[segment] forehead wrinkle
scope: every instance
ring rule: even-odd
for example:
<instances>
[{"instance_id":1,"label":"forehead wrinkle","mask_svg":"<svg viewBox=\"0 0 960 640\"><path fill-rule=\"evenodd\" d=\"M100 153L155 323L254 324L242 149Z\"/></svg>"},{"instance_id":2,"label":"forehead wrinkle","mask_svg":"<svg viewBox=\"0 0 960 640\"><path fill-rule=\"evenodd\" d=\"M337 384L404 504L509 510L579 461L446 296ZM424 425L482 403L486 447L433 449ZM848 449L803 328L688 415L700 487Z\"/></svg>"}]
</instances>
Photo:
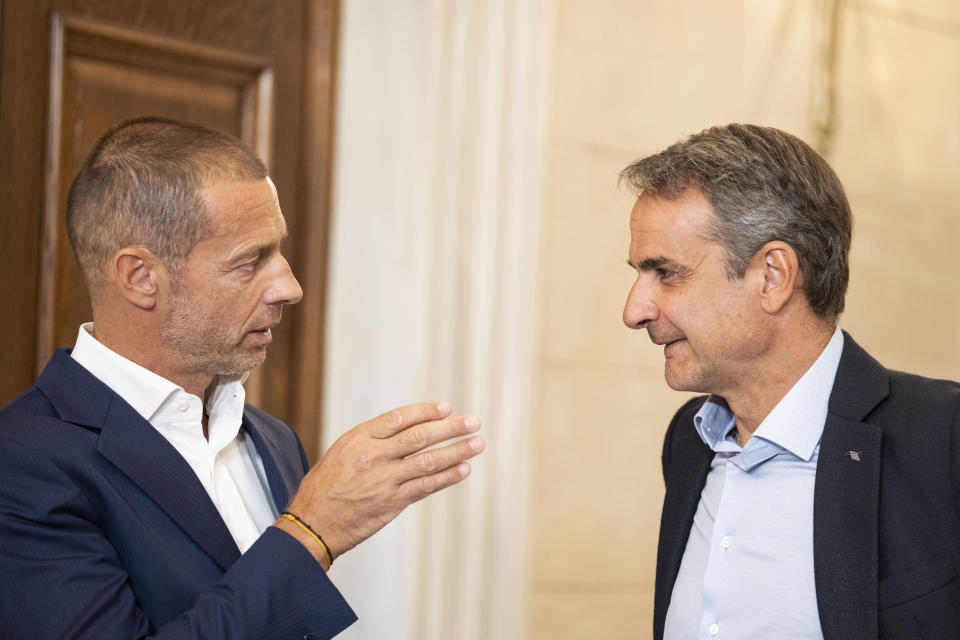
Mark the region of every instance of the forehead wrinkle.
<instances>
[{"instance_id":1,"label":"forehead wrinkle","mask_svg":"<svg viewBox=\"0 0 960 640\"><path fill-rule=\"evenodd\" d=\"M253 202L258 198L258 194L233 191L227 191L214 195L208 188L202 193L210 219L218 226L217 235L226 235L239 232L244 233L252 227L269 230L276 233L279 238L287 237L287 226L276 199Z\"/></svg>"},{"instance_id":2,"label":"forehead wrinkle","mask_svg":"<svg viewBox=\"0 0 960 640\"><path fill-rule=\"evenodd\" d=\"M267 250L278 249L283 240L287 237L287 231L286 226L281 217L281 229L274 227L272 231L279 231L279 233L270 233L268 238L266 234L261 234L243 240L229 251L226 258L227 261L233 261L243 257L252 257L260 254Z\"/></svg>"},{"instance_id":3,"label":"forehead wrinkle","mask_svg":"<svg viewBox=\"0 0 960 640\"><path fill-rule=\"evenodd\" d=\"M698 268L712 251L717 250L723 252L724 247L706 232L702 230L691 230L692 237L702 243L700 247L691 247L686 243L681 243L679 247L675 247L682 253L692 253L691 259L695 259L695 264L691 265L663 254L656 255L636 260L632 255L627 261L630 266L638 270L645 271L667 266L676 271L692 271ZM663 236L670 236L669 232L662 230L651 232L639 232L648 237L652 234ZM640 253L638 243L631 243L630 254L636 252ZM646 242L647 245L653 245L662 244L662 242ZM644 247L657 250L656 246Z\"/></svg>"}]
</instances>

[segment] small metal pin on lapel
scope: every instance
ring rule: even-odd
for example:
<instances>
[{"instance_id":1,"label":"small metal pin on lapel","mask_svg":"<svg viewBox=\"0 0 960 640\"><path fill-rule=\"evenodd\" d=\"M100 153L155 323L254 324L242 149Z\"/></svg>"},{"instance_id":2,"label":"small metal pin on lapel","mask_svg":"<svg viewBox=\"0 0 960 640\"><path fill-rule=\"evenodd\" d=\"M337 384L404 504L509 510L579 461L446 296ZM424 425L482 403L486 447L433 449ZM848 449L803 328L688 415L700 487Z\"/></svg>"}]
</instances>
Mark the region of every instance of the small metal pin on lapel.
<instances>
[{"instance_id":1,"label":"small metal pin on lapel","mask_svg":"<svg viewBox=\"0 0 960 640\"><path fill-rule=\"evenodd\" d=\"M847 456L854 462L861 462L861 455L859 451L851 450L847 452Z\"/></svg>"}]
</instances>

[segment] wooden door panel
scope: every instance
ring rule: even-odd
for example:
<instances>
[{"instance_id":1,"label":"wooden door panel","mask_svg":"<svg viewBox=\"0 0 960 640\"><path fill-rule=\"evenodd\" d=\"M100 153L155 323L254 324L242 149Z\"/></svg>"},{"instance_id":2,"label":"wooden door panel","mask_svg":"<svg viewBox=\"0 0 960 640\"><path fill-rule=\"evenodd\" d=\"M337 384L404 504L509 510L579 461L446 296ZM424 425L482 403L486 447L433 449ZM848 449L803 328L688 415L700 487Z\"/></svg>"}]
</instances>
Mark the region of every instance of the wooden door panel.
<instances>
[{"instance_id":1,"label":"wooden door panel","mask_svg":"<svg viewBox=\"0 0 960 640\"><path fill-rule=\"evenodd\" d=\"M27 3L46 4L61 14L93 19L100 23L141 31L147 39L152 36L166 36L222 50L238 52L271 59L277 47L272 28L280 11L302 12L302 2L286 0L58 0L43 2L32 0L5 0L12 4Z\"/></svg>"}]
</instances>

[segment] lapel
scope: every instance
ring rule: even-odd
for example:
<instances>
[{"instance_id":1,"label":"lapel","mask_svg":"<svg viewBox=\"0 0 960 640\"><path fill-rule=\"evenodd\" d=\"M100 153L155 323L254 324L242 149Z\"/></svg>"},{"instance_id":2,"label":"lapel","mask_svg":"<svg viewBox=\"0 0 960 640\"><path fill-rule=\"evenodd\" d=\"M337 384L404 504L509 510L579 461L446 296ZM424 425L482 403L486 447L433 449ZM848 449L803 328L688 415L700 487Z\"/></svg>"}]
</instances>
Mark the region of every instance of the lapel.
<instances>
[{"instance_id":1,"label":"lapel","mask_svg":"<svg viewBox=\"0 0 960 640\"><path fill-rule=\"evenodd\" d=\"M148 496L208 554L226 571L239 556L240 552L219 513L189 465L169 442L120 397L70 357L68 350L58 349L38 379L37 386L51 402L64 421L99 430L98 450Z\"/></svg>"},{"instance_id":2,"label":"lapel","mask_svg":"<svg viewBox=\"0 0 960 640\"><path fill-rule=\"evenodd\" d=\"M293 469L287 464L281 465L280 462L284 460L283 452L276 442L274 435L263 420L258 417L249 406L244 409L243 427L250 436L262 461L266 476L277 511L283 511L288 505L297 489L300 480L303 474Z\"/></svg>"},{"instance_id":3,"label":"lapel","mask_svg":"<svg viewBox=\"0 0 960 640\"><path fill-rule=\"evenodd\" d=\"M865 640L878 638L878 508L880 477L881 433L879 427L862 421L889 393L888 372L844 332L844 347L830 399L827 418L820 446L815 485L814 510L814 571L819 615L825 640Z\"/></svg>"},{"instance_id":4,"label":"lapel","mask_svg":"<svg viewBox=\"0 0 960 640\"><path fill-rule=\"evenodd\" d=\"M707 398L703 397L682 409L677 418L679 422L671 427L675 441L668 448L672 461L669 465L660 530L655 595L655 638L662 637L666 614L700 497L715 453L703 443L693 426L693 417Z\"/></svg>"}]
</instances>

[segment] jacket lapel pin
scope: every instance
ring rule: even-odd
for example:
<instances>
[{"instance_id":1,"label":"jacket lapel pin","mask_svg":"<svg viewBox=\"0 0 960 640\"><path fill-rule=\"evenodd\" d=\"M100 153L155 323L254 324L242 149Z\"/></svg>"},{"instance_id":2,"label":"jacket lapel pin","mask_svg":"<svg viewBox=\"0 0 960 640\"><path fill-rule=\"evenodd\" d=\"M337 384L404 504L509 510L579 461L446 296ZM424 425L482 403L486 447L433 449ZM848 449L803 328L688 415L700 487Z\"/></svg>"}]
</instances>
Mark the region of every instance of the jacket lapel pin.
<instances>
[{"instance_id":1,"label":"jacket lapel pin","mask_svg":"<svg viewBox=\"0 0 960 640\"><path fill-rule=\"evenodd\" d=\"M861 462L861 453L858 451L854 451L852 450L847 452L847 456L854 462Z\"/></svg>"}]
</instances>

